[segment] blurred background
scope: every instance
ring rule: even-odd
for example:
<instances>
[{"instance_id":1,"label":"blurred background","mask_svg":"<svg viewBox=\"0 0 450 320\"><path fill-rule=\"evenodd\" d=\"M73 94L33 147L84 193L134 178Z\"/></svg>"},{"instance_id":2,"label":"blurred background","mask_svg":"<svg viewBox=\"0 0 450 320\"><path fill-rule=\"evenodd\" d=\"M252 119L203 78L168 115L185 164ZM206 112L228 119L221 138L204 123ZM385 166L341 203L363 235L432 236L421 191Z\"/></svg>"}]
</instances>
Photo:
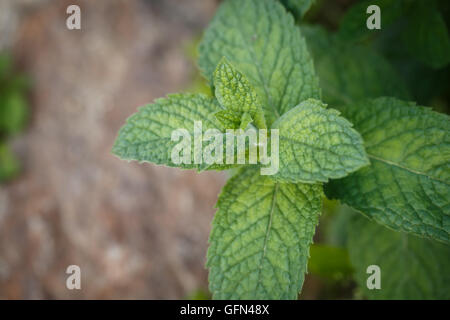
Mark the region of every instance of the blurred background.
<instances>
[{"instance_id":1,"label":"blurred background","mask_svg":"<svg viewBox=\"0 0 450 320\"><path fill-rule=\"evenodd\" d=\"M195 66L196 45L219 4L220 0L57 0L0 0L0 108L0 155L0 299L209 299L205 265L207 242L217 196L227 177L225 173L211 172L199 173L147 164L127 163L114 157L110 151L118 130L124 122L139 106L170 93L184 91L205 91L206 87ZM350 276L352 272L346 251L338 246L343 243L341 228L348 216L348 209L326 200L324 211L311 253L312 257L301 298L306 299L360 297ZM319 1L306 18L335 31L343 14L356 0L328 1ZM82 290L67 290L65 269L72 264L81 266ZM66 9L72 3L81 7L81 30L67 30L66 25ZM436 109L448 110L448 92L445 99L425 100L415 97L419 103L435 102ZM331 224L329 220L338 213L338 218ZM446 80L450 73L445 69ZM336 245L331 247L319 243Z\"/></svg>"},{"instance_id":2,"label":"blurred background","mask_svg":"<svg viewBox=\"0 0 450 320\"><path fill-rule=\"evenodd\" d=\"M1 147L4 180L0 187L0 299L78 298L177 299L207 288L207 273L204 267L208 236L216 198L226 178L222 173L198 173L121 161L111 155L110 150L119 128L137 107L169 93L189 89L195 77L195 65L189 55L189 46L211 19L217 5L216 1L194 0L145 1L133 0L74 1L28 0L0 0L0 51L9 54L11 63L3 55L2 64L9 64L8 89L12 94L13 114L0 116L3 121L17 125ZM82 277L82 290L66 290L66 267L72 264L80 265ZM82 30L66 29L66 7L75 3L80 6Z\"/></svg>"}]
</instances>

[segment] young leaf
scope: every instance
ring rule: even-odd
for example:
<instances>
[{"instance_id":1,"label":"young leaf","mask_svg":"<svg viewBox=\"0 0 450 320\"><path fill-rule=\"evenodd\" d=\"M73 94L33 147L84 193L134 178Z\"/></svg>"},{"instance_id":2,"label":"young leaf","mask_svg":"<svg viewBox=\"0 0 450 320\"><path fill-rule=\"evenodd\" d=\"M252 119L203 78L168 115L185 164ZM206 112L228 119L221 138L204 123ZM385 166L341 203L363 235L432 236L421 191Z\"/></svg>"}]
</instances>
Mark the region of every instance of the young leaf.
<instances>
[{"instance_id":1,"label":"young leaf","mask_svg":"<svg viewBox=\"0 0 450 320\"><path fill-rule=\"evenodd\" d=\"M299 28L295 27L292 15L288 14L281 4L272 0L227 0L221 5L205 34L199 49L199 65L205 76L212 84L213 74L220 59L224 56L241 72L246 75L249 81L254 88L263 106L266 118L266 122L269 127L276 118L305 99L312 98L320 99L320 90L317 77L315 76L313 62L307 50L306 45Z\"/></svg>"},{"instance_id":2,"label":"young leaf","mask_svg":"<svg viewBox=\"0 0 450 320\"><path fill-rule=\"evenodd\" d=\"M280 151L279 159L280 163L279 170L273 177L281 181L292 182L326 182L330 178L344 177L349 173L369 164L363 145L363 141L359 133L354 130L351 123L339 116L339 112L333 109L326 109L326 105L317 100L308 99L286 113L273 124L272 129L279 129Z\"/></svg>"},{"instance_id":3,"label":"young leaf","mask_svg":"<svg viewBox=\"0 0 450 320\"><path fill-rule=\"evenodd\" d=\"M174 94L164 98L158 99L152 104L140 108L138 112L131 116L120 130L112 150L115 155L125 160L136 160L140 162L151 162L160 165L190 169L196 168L200 170L217 169L228 169L230 165L208 165L203 160L201 165L194 162L194 121L202 121L202 135L208 129L217 129L222 132L226 130L213 114L221 109L216 99L211 98L201 94ZM191 137L190 149L191 153L190 164L175 164L170 157L174 148L180 141L172 141L172 132L177 129L187 129Z\"/></svg>"},{"instance_id":4,"label":"young leaf","mask_svg":"<svg viewBox=\"0 0 450 320\"><path fill-rule=\"evenodd\" d=\"M450 281L450 247L437 242L390 230L369 220L357 214L352 219L349 227L348 246L351 263L355 267L357 283L367 297L373 299L450 299L450 292L448 288ZM370 275L366 272L369 265L376 265L380 267L381 275L381 290L368 290L367 285L367 280Z\"/></svg>"},{"instance_id":5,"label":"young leaf","mask_svg":"<svg viewBox=\"0 0 450 320\"><path fill-rule=\"evenodd\" d=\"M418 235L450 243L450 118L446 115L437 113L425 108L393 98L380 98L372 100L368 100L340 108L344 116L354 123L355 127L362 135L371 165L360 170L341 180L333 181L327 187L327 195L341 199L342 201L372 218L378 222L396 230L409 232Z\"/></svg>"},{"instance_id":6,"label":"young leaf","mask_svg":"<svg viewBox=\"0 0 450 320\"><path fill-rule=\"evenodd\" d=\"M224 125L227 129L246 128L249 122L253 122L259 129L266 129L266 125L262 108L256 93L245 76L237 70L224 58L219 63L214 74L215 95L219 103L226 109L219 113L221 119L226 119L232 122L225 121Z\"/></svg>"},{"instance_id":7,"label":"young leaf","mask_svg":"<svg viewBox=\"0 0 450 320\"><path fill-rule=\"evenodd\" d=\"M337 40L335 36L331 36L323 28L315 27L304 27L302 29L307 39L308 45L313 55L317 73L320 79L320 84L323 91L323 101L334 106L368 98L375 98L381 96L393 96L408 99L409 95L406 86L389 63L384 58L371 48L355 45L347 45Z\"/></svg>"},{"instance_id":8,"label":"young leaf","mask_svg":"<svg viewBox=\"0 0 450 320\"><path fill-rule=\"evenodd\" d=\"M321 184L292 184L276 182L266 176L260 175L257 168L245 167L228 181L219 198L217 206L218 210L214 218L210 241L207 266L210 270L209 278L211 291L215 299L296 299L302 286L309 253L309 249L321 209L323 194Z\"/></svg>"}]
</instances>

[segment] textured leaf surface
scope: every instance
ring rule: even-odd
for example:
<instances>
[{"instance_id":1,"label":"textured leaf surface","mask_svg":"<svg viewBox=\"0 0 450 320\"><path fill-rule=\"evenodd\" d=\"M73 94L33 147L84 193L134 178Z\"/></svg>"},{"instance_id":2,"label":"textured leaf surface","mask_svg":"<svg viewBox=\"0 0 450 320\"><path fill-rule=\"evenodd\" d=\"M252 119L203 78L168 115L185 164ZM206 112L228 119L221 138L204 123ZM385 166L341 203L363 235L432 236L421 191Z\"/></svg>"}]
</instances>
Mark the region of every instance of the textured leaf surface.
<instances>
[{"instance_id":1,"label":"textured leaf surface","mask_svg":"<svg viewBox=\"0 0 450 320\"><path fill-rule=\"evenodd\" d=\"M215 95L219 103L226 109L220 112L221 117L219 119L227 129L246 128L250 120L260 129L265 129L266 127L263 110L260 102L255 91L245 76L237 70L224 58L219 63L215 71L214 75Z\"/></svg>"},{"instance_id":2,"label":"textured leaf surface","mask_svg":"<svg viewBox=\"0 0 450 320\"><path fill-rule=\"evenodd\" d=\"M332 181L327 188L327 194L337 198L381 223L395 230L400 230L450 243L450 121L447 115L437 113L425 108L392 98L380 98L369 100L341 108L343 115L353 122L356 128L361 134L365 142L366 151L372 164L341 180Z\"/></svg>"},{"instance_id":3,"label":"textured leaf surface","mask_svg":"<svg viewBox=\"0 0 450 320\"><path fill-rule=\"evenodd\" d=\"M227 182L218 200L218 210L213 221L207 265L210 270L209 278L211 291L215 299L296 299L302 286L307 264L309 249L321 209L322 199L322 186L318 184L300 184L278 183L265 176L261 176L256 168L244 168Z\"/></svg>"},{"instance_id":4,"label":"textured leaf surface","mask_svg":"<svg viewBox=\"0 0 450 320\"><path fill-rule=\"evenodd\" d=\"M313 62L307 50L306 45L299 28L295 27L293 18L280 3L272 0L227 0L221 5L205 34L199 49L199 65L205 75L212 83L213 73L219 61L224 56L241 72L246 75L261 100L269 127L277 117L307 98L313 98L320 99L320 91L317 77L315 76Z\"/></svg>"},{"instance_id":5,"label":"textured leaf surface","mask_svg":"<svg viewBox=\"0 0 450 320\"><path fill-rule=\"evenodd\" d=\"M371 299L450 299L450 293L448 289L450 285L450 247L437 242L390 230L371 221L357 214L351 221L349 229L348 244L350 259L356 271L356 280L366 296ZM369 276L366 272L368 265L379 265L381 272L381 290L371 290L367 289L366 281Z\"/></svg>"},{"instance_id":6,"label":"textured leaf surface","mask_svg":"<svg viewBox=\"0 0 450 320\"><path fill-rule=\"evenodd\" d=\"M320 79L320 85L323 91L323 101L334 106L368 98L375 98L381 96L395 96L399 98L409 98L409 94L404 83L399 77L392 67L384 58L371 48L355 45L348 45L338 41L335 37L328 34L323 28L317 27L303 27L303 32L313 55L317 74Z\"/></svg>"},{"instance_id":7,"label":"textured leaf surface","mask_svg":"<svg viewBox=\"0 0 450 320\"><path fill-rule=\"evenodd\" d=\"M279 118L273 125L273 129L279 129L280 160L279 171L273 177L282 181L297 182L326 182L330 178L338 178L343 177L369 163L365 153L361 136L352 128L352 124L345 119L339 116L339 112L333 109L326 109L326 105L317 100L308 99Z\"/></svg>"},{"instance_id":8,"label":"textured leaf surface","mask_svg":"<svg viewBox=\"0 0 450 320\"><path fill-rule=\"evenodd\" d=\"M213 169L225 169L230 166L220 165L195 164L193 159L194 149L193 145L194 141L194 121L202 121L202 134L208 129L217 129L224 133L225 129L220 122L214 115L214 112L221 110L216 99L211 98L201 94L175 94L170 95L166 98L157 99L154 103L140 108L139 111L127 119L126 123L120 130L113 148L113 153L123 159L128 160L136 160L142 162L151 162L160 165L164 165L189 169L196 168L200 170ZM171 154L173 147L179 142L171 140L172 132L177 129L187 129L192 138L191 155L191 164L174 164L171 159Z\"/></svg>"}]
</instances>

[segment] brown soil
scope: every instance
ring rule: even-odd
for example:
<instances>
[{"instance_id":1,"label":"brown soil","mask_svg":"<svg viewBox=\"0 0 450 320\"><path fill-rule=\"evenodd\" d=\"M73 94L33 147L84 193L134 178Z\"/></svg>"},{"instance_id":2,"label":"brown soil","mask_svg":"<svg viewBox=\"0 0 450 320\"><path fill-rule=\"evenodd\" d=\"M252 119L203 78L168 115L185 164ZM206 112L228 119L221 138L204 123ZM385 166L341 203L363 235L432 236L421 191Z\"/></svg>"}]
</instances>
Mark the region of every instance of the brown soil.
<instances>
[{"instance_id":1,"label":"brown soil","mask_svg":"<svg viewBox=\"0 0 450 320\"><path fill-rule=\"evenodd\" d=\"M82 29L70 31L65 26L66 8L73 1L45 1L21 11L13 48L19 64L34 80L31 95L32 120L27 131L15 140L14 145L23 163L24 171L19 179L0 188L0 298L51 299L95 298L178 299L198 288L207 288L207 273L204 267L208 236L216 198L225 179L224 174L192 172L121 161L111 155L110 150L119 127L139 106L171 92L180 91L188 85L195 69L183 52L184 45L202 31L214 13L217 2L201 0L155 0L151 1L125 0L79 1L82 13ZM67 265L80 265L82 274L82 289L70 291L65 286Z\"/></svg>"}]
</instances>

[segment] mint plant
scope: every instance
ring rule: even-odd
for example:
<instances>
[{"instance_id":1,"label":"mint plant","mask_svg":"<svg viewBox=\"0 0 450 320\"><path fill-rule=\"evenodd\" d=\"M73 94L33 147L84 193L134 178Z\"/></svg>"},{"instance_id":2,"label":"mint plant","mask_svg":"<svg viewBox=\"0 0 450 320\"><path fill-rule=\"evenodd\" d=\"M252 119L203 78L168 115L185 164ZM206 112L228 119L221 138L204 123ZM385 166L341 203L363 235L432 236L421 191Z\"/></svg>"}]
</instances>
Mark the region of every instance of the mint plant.
<instances>
[{"instance_id":1,"label":"mint plant","mask_svg":"<svg viewBox=\"0 0 450 320\"><path fill-rule=\"evenodd\" d=\"M385 289L377 293L366 291L368 298L449 298L450 281L446 271L450 265L450 121L448 116L400 99L408 99L410 94L392 66L380 55L315 26L298 25L283 4L300 20L313 1L227 0L222 3L199 45L198 65L211 86L214 96L193 93L169 95L139 109L120 130L112 152L122 159L201 171L236 169L219 196L207 253L210 289L215 299L296 299L303 285L311 245L325 196L338 199L370 219L356 216L349 220L347 245L357 281L364 290L366 277L365 268L371 264L379 264L386 275ZM235 132L247 142L241 151L229 142L230 132ZM268 163L263 151L272 151L271 162L277 170L267 171ZM252 131L262 133L256 142L250 139ZM255 161L250 156L254 147L260 148ZM207 156L213 156L214 162L198 161ZM398 259L402 259L403 272L397 268ZM248 160L244 163L237 161L242 155ZM206 145L201 151L198 138ZM434 67L446 62L441 59Z\"/></svg>"}]
</instances>

